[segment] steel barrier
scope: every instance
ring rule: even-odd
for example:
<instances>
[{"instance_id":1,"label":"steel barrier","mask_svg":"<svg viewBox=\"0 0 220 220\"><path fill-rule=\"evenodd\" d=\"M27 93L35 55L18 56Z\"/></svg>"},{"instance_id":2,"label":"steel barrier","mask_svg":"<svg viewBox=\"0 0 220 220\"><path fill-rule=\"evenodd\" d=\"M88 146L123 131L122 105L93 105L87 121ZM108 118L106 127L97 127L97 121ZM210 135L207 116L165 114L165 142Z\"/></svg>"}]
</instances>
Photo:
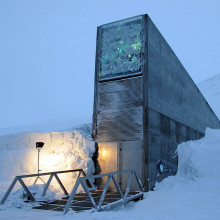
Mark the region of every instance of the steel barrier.
<instances>
[{"instance_id":1,"label":"steel barrier","mask_svg":"<svg viewBox=\"0 0 220 220\"><path fill-rule=\"evenodd\" d=\"M42 196L45 196L47 190L54 176L63 191L65 195L68 195L68 193L65 188L60 179L58 176L58 174L60 174L72 172L79 172L77 179L77 181L79 177L80 179L80 175L86 176L83 170L81 169L75 169L73 170L57 171L44 173L34 174L25 175L17 176L15 177L7 191L3 197L0 203L1 205L4 204L9 195L17 182L18 181L21 185L29 197L31 201L36 201L34 197L22 179L24 178L35 177L45 176L50 175L50 176L43 190ZM86 181L87 188L90 190L94 190L95 188L94 184L88 180L89 181Z\"/></svg>"},{"instance_id":2,"label":"steel barrier","mask_svg":"<svg viewBox=\"0 0 220 220\"><path fill-rule=\"evenodd\" d=\"M90 176L83 177L79 177L76 182L71 193L64 209L63 214L67 213L70 207L79 186L81 184L93 207L95 209L98 211L117 205L120 203L126 203L131 200L133 200L140 197L143 197L143 193L144 189L140 180L137 175L135 170L127 170L125 171L121 171L103 174ZM105 185L100 198L98 204L96 204L88 187L86 183L86 181L88 181L92 182L96 179L98 178L102 178L103 177L108 177L106 181ZM113 182L119 195L120 195L121 199L110 204L102 206L106 194L111 180L113 180ZM124 196L115 177L115 175L122 174L126 174L126 173L130 174L127 184L126 190ZM134 177L136 181L140 190L137 194L128 196L130 191L132 180Z\"/></svg>"}]
</instances>

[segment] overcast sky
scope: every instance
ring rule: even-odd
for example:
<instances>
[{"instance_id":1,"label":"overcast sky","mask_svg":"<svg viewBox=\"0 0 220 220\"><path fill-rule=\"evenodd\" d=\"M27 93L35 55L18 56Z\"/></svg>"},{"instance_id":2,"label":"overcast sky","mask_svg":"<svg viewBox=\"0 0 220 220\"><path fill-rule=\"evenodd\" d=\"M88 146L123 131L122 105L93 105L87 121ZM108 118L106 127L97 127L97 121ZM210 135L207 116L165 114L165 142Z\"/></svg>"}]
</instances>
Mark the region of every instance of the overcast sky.
<instances>
[{"instance_id":1,"label":"overcast sky","mask_svg":"<svg viewBox=\"0 0 220 220\"><path fill-rule=\"evenodd\" d=\"M81 0L0 0L0 128L45 123L91 119L92 115L96 35L96 28L100 25L141 14L148 13L151 18L185 67L195 82L204 80L220 73L219 64L220 42L220 0L184 0L180 1L172 0Z\"/></svg>"}]
</instances>

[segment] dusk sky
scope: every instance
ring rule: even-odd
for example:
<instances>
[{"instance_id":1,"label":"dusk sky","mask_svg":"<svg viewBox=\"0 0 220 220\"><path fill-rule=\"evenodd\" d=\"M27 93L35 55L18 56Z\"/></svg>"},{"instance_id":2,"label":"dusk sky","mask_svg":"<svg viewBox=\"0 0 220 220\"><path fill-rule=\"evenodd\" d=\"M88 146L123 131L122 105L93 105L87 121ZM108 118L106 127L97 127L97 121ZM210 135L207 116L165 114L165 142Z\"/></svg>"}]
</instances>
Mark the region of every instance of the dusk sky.
<instances>
[{"instance_id":1,"label":"dusk sky","mask_svg":"<svg viewBox=\"0 0 220 220\"><path fill-rule=\"evenodd\" d=\"M94 74L95 62L96 32L97 26L114 21L138 15L147 13L165 38L195 82L197 83L220 73L219 62L220 40L220 0L214 0L187 0L183 1L169 0L113 0L109 1L101 0L90 1L86 0L0 0L0 98L1 102L0 113L0 128L31 125L47 123L85 121L91 122L93 106Z\"/></svg>"}]
</instances>

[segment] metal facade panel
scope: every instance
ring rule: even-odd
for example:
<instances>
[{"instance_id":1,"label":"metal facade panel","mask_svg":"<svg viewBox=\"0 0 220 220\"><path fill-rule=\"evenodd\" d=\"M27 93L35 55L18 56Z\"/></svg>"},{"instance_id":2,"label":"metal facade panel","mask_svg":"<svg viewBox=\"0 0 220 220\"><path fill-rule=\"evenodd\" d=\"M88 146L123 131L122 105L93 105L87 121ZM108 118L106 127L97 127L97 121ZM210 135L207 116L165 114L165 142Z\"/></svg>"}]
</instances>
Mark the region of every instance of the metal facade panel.
<instances>
[{"instance_id":1,"label":"metal facade panel","mask_svg":"<svg viewBox=\"0 0 220 220\"><path fill-rule=\"evenodd\" d=\"M142 77L135 77L133 78L99 83L97 90L98 91L97 98L97 104L96 129L97 127L96 136L96 142L109 141L118 141L133 140L142 139L143 135L143 106L142 99L143 101L142 81Z\"/></svg>"},{"instance_id":2,"label":"metal facade panel","mask_svg":"<svg viewBox=\"0 0 220 220\"><path fill-rule=\"evenodd\" d=\"M203 134L177 121L151 109L148 109L148 142L147 144L148 148L147 152L148 158L148 167L147 165L148 173L148 190L150 190L154 187L155 183L160 181L164 178L170 175L175 175L177 170L178 158L176 152L177 147L180 143L191 140L195 140L201 138ZM165 168L165 172L163 174L159 174L157 167L157 164L160 159L163 163Z\"/></svg>"},{"instance_id":3,"label":"metal facade panel","mask_svg":"<svg viewBox=\"0 0 220 220\"><path fill-rule=\"evenodd\" d=\"M120 156L120 163L121 165L120 170L127 170L134 169L140 179L141 180L142 180L143 158L143 150L142 145L143 145L142 141L138 140L139 141L127 141L121 142L120 151L121 151ZM121 185L123 189L126 187L128 180L129 176L128 175L124 175L122 179L121 177ZM131 187L132 190L137 190L138 188L138 186L135 181L133 181Z\"/></svg>"}]
</instances>

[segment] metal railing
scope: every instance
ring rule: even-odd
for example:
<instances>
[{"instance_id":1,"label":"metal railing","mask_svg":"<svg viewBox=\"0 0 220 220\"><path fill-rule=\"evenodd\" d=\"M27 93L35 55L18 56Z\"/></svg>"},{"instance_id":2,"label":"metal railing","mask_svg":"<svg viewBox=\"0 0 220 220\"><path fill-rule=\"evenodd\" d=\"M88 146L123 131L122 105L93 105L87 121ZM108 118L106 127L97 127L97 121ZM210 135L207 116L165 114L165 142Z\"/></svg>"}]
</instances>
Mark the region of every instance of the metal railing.
<instances>
[{"instance_id":1,"label":"metal railing","mask_svg":"<svg viewBox=\"0 0 220 220\"><path fill-rule=\"evenodd\" d=\"M25 178L35 177L39 178L41 176L45 176L50 175L50 176L43 190L42 196L45 196L47 190L54 176L65 195L68 195L68 193L57 174L60 174L74 172L79 172L77 177L77 181L79 177L80 179L80 175L86 176L83 170L81 169L75 169L73 170L57 171L44 173L34 174L17 176L15 177L7 191L3 197L0 203L1 205L4 204L9 195L17 182L19 182L29 197L31 201L36 201L34 197L22 179ZM86 180L86 185L88 190L94 190L95 188L94 184L88 180L87 182Z\"/></svg>"},{"instance_id":2,"label":"metal railing","mask_svg":"<svg viewBox=\"0 0 220 220\"><path fill-rule=\"evenodd\" d=\"M74 187L71 193L64 209L63 214L67 213L71 205L78 188L80 184L81 184L93 207L95 209L98 211L118 205L120 203L126 203L131 200L133 200L140 197L143 197L143 193L144 189L141 182L136 173L135 170L127 170L125 171L121 171L103 174L90 176L86 177L79 177L76 182ZM101 196L99 200L96 204L89 189L87 185L87 181L93 182L93 181L98 178L102 178L104 177L108 177L104 186ZM112 180L120 197L120 199L119 200L112 203L106 205L102 205L104 200L111 180ZM122 174L127 174L125 173L129 174L129 178L127 184L126 190L124 194L124 196L122 192L116 178L115 179L115 175ZM134 177L140 190L134 195L129 195L131 184Z\"/></svg>"}]
</instances>

